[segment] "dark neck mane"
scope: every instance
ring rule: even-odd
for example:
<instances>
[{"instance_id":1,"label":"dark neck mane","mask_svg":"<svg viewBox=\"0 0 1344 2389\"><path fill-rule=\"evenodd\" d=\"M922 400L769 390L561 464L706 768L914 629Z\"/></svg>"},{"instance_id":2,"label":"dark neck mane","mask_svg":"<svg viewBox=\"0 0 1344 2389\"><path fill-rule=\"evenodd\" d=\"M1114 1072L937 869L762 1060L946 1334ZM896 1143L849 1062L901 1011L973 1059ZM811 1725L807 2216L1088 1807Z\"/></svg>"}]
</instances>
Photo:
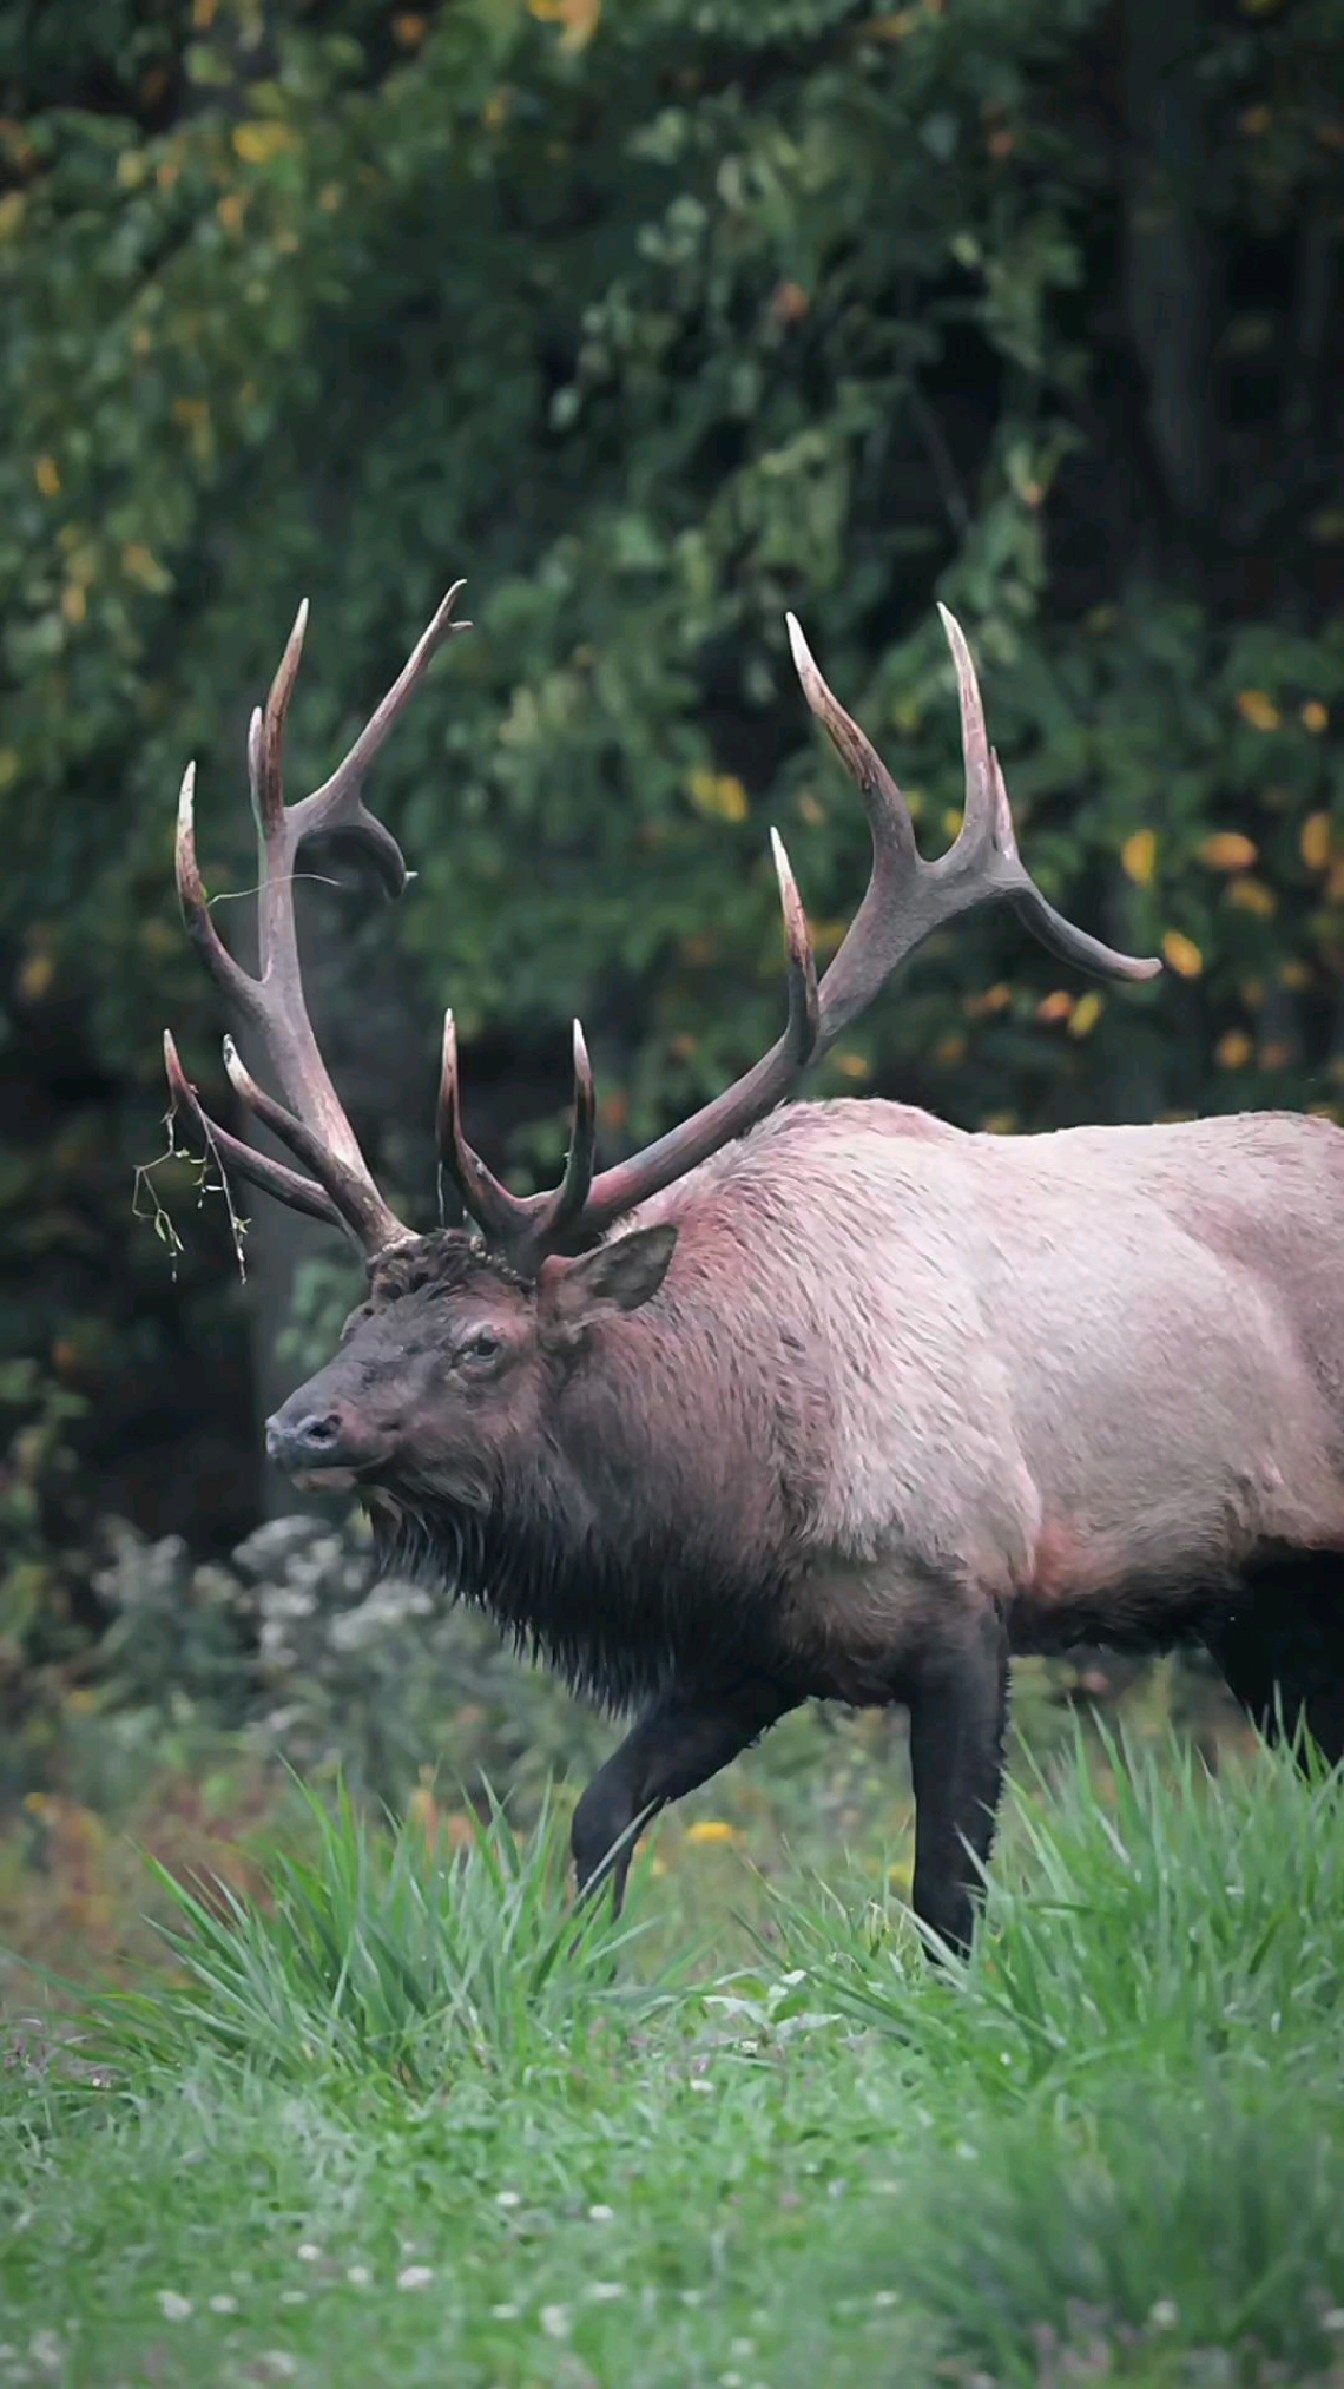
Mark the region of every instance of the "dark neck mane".
<instances>
[{"instance_id":1,"label":"dark neck mane","mask_svg":"<svg viewBox=\"0 0 1344 2389\"><path fill-rule=\"evenodd\" d=\"M719 1550L693 1517L676 1534L637 1523L623 1502L577 1515L552 1485L545 1500L527 1501L512 1490L484 1510L399 1493L397 1508L371 1507L375 1547L382 1573L407 1577L485 1610L519 1650L559 1672L571 1688L613 1712L653 1699L673 1677L695 1681L762 1669L774 1647L781 1571L752 1572L733 1554Z\"/></svg>"}]
</instances>

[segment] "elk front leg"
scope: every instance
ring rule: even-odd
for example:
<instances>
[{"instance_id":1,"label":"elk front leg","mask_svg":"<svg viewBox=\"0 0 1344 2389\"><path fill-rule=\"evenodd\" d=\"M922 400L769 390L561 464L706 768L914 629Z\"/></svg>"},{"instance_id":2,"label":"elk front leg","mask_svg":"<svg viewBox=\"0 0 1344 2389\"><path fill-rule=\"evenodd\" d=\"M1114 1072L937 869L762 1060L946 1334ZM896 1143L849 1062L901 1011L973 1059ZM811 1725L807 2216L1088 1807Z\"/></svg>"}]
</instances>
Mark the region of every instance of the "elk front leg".
<instances>
[{"instance_id":1,"label":"elk front leg","mask_svg":"<svg viewBox=\"0 0 1344 2389\"><path fill-rule=\"evenodd\" d=\"M955 1647L945 1647L922 1660L909 1686L911 1768L916 1807L916 1853L912 1903L916 1915L952 1949L965 1955L971 1946L982 1869L990 1853L1001 1789L1008 1688L1008 1641L1006 1627L996 1611L990 1609Z\"/></svg>"},{"instance_id":2,"label":"elk front leg","mask_svg":"<svg viewBox=\"0 0 1344 2389\"><path fill-rule=\"evenodd\" d=\"M587 1787L576 1808L572 1829L572 1849L580 1898L597 1890L607 1879L612 1883L615 1912L620 1913L636 1833L663 1807L683 1797L718 1772L796 1704L792 1696L767 1683L752 1681L709 1692L673 1685L645 1713Z\"/></svg>"}]
</instances>

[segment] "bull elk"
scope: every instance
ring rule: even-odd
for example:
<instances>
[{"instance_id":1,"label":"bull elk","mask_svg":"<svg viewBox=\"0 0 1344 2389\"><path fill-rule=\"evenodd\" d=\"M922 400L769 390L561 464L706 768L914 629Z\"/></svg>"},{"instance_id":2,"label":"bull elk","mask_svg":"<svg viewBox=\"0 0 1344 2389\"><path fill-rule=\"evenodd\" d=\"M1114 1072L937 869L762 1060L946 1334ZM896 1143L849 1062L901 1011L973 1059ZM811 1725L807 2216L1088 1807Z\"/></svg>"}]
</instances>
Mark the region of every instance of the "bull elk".
<instances>
[{"instance_id":1,"label":"bull elk","mask_svg":"<svg viewBox=\"0 0 1344 2389\"><path fill-rule=\"evenodd\" d=\"M872 746L826 685L793 618L788 632L806 700L860 789L872 838L871 878L852 925L818 984L807 923L782 845L774 841L788 957L788 1019L776 1043L732 1086L634 1157L596 1169L594 1080L577 1023L569 1158L554 1191L511 1194L466 1141L451 1012L444 1021L439 1156L473 1227L414 1233L380 1196L322 1061L304 1001L291 888L308 841L337 833L364 844L393 892L407 879L401 851L362 799L367 772L437 650L457 631L457 584L333 777L294 805L284 802L281 746L307 620L302 608L248 750L260 856L259 975L244 971L216 934L195 859L192 768L180 799L176 875L188 932L285 1099L262 1089L226 1041L232 1089L300 1165L285 1166L209 1121L166 1038L170 1092L224 1166L350 1237L367 1264L367 1292L332 1357L267 1423L268 1453L301 1484L352 1490L368 1508L380 1556L474 1602L581 1691L638 1719L577 1803L572 1846L581 1891L611 1879L619 1903L635 1833L808 1698L907 1706L916 1807L915 1912L949 1946L967 1946L999 1797L1010 1655L1092 1642L1146 1649L1202 1638L1261 1726L1301 1718L1331 1761L1344 1757L1344 1311L1344 1135L1322 1119L1263 1113L1166 1126L1085 1127L1013 1139L962 1132L898 1102L838 1100L780 1107L922 939L976 905L1003 900L1064 960L1116 980L1145 980L1160 966L1109 949L1056 912L1025 871L963 632L942 609L959 695L967 790L962 828L945 855L921 860L905 800Z\"/></svg>"}]
</instances>

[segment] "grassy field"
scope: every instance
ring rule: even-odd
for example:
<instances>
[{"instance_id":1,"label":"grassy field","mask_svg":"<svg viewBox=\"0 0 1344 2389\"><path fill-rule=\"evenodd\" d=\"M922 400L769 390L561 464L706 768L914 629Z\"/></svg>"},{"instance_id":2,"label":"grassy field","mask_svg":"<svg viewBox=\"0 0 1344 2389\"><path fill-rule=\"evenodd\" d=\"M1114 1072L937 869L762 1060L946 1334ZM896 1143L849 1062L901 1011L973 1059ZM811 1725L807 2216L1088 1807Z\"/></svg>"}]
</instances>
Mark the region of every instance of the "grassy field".
<instances>
[{"instance_id":1,"label":"grassy field","mask_svg":"<svg viewBox=\"0 0 1344 2389\"><path fill-rule=\"evenodd\" d=\"M931 1970L904 1914L902 1861L799 1837L794 1857L753 1874L722 1819L668 1827L641 1859L624 1927L568 1912L559 1815L517 1836L501 1816L451 1835L430 1801L399 1829L372 1829L348 1806L315 1803L263 1867L256 1897L157 1886L171 1936L170 1965L57 2027L11 2020L0 2092L0 2383L397 2386L844 2389L843 2385L1344 2382L1344 1793L1261 1753L1207 1778L1187 1742L1154 1752L1075 1749L1042 1780L1020 1771L980 1949L966 1970Z\"/></svg>"}]
</instances>

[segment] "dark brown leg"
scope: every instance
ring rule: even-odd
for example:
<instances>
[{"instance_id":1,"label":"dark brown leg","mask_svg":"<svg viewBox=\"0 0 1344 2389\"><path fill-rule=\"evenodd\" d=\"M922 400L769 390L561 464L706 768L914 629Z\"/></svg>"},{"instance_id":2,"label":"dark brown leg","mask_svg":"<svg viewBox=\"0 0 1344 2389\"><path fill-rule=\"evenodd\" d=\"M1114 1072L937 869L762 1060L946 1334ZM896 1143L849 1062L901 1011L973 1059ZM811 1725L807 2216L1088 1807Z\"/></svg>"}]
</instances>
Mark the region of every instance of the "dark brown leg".
<instances>
[{"instance_id":1,"label":"dark brown leg","mask_svg":"<svg viewBox=\"0 0 1344 2389\"><path fill-rule=\"evenodd\" d=\"M796 1704L792 1696L767 1683L752 1681L710 1691L674 1686L650 1707L589 1784L576 1807L572 1829L572 1847L580 1897L610 1881L619 1914L634 1842L640 1829L662 1808L684 1796L722 1769Z\"/></svg>"},{"instance_id":2,"label":"dark brown leg","mask_svg":"<svg viewBox=\"0 0 1344 2389\"><path fill-rule=\"evenodd\" d=\"M1206 1629L1204 1640L1236 1698L1268 1740L1303 1726L1331 1766L1344 1762L1344 1555L1330 1553L1284 1559L1258 1571L1237 1606Z\"/></svg>"},{"instance_id":3,"label":"dark brown leg","mask_svg":"<svg viewBox=\"0 0 1344 2389\"><path fill-rule=\"evenodd\" d=\"M1008 1638L999 1614L990 1610L961 1645L925 1659L909 1688L911 1764L916 1804L916 1855L912 1903L917 1916L955 1951L965 1954L971 1946L982 1869L991 1849L1001 1789L1008 1692Z\"/></svg>"}]
</instances>

